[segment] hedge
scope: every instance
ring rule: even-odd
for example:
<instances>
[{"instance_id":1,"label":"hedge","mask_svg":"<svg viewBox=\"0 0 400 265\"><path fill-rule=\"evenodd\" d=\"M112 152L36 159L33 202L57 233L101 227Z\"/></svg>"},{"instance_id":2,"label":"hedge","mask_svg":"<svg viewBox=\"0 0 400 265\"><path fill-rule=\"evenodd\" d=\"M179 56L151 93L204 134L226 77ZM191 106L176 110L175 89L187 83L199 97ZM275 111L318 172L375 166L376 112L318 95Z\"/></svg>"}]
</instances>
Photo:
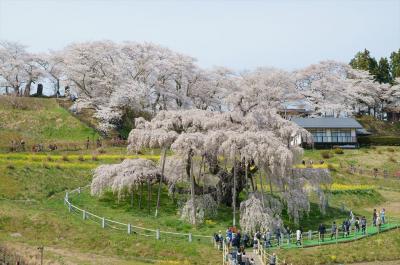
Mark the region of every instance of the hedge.
<instances>
[{"instance_id":1,"label":"hedge","mask_svg":"<svg viewBox=\"0 0 400 265\"><path fill-rule=\"evenodd\" d=\"M358 137L358 140L359 144L363 146L368 145L384 145L395 146L400 145L400 136L360 136L362 137Z\"/></svg>"}]
</instances>

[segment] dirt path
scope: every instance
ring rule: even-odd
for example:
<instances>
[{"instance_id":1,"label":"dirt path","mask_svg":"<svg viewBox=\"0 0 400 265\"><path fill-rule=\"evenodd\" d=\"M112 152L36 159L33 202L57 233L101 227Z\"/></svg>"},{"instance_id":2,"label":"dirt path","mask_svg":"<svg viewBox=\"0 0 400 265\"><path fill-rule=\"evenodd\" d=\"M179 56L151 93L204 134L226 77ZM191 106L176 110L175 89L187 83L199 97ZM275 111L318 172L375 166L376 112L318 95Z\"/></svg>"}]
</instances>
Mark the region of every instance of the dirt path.
<instances>
[{"instance_id":1,"label":"dirt path","mask_svg":"<svg viewBox=\"0 0 400 265\"><path fill-rule=\"evenodd\" d=\"M377 206L372 207L368 209L371 213L375 207L379 212L382 208L385 208L387 216L391 216L395 217L400 218L400 192L396 191L380 190L378 190L381 195L385 198L386 202L383 203Z\"/></svg>"},{"instance_id":2,"label":"dirt path","mask_svg":"<svg viewBox=\"0 0 400 265\"><path fill-rule=\"evenodd\" d=\"M118 264L124 265L133 264L138 265L159 264L163 264L162 262L158 262L154 260L125 260L117 257L113 257L76 251L69 249L68 250L59 248L49 247L44 247L44 265L67 265L90 264L97 264L101 265ZM8 249L12 250L19 255L25 258L31 264L40 264L40 257L37 248L26 244L13 242L8 242L6 245Z\"/></svg>"}]
</instances>

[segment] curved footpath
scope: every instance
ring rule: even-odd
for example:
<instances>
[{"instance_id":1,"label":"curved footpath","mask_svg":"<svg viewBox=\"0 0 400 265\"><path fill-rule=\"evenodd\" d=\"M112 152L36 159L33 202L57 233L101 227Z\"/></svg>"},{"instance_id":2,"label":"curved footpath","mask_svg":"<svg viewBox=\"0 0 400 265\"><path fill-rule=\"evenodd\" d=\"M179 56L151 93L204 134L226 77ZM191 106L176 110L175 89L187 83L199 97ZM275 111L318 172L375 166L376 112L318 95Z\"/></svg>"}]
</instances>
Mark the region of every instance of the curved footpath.
<instances>
[{"instance_id":1,"label":"curved footpath","mask_svg":"<svg viewBox=\"0 0 400 265\"><path fill-rule=\"evenodd\" d=\"M253 254L253 249L248 249L247 256L255 259L255 265L267 265L272 252L277 249L289 249L311 247L350 242L376 235L383 232L400 228L400 222L395 219L388 219L388 222L382 225L380 229L374 226L367 227L365 235L360 231L355 231L354 226L352 232L346 237L342 231L338 232L336 236L331 237L330 231L326 232L324 241L322 241L321 235L317 232L308 231L304 233L301 241L302 245L296 245L296 240L292 234L290 238L287 237L282 239L280 245L276 245L276 239L271 241L275 245L267 248L263 247L264 243L259 244L257 255ZM223 250L223 264L230 265L232 260L230 251L224 243ZM281 265L286 264L278 256L276 265Z\"/></svg>"}]
</instances>

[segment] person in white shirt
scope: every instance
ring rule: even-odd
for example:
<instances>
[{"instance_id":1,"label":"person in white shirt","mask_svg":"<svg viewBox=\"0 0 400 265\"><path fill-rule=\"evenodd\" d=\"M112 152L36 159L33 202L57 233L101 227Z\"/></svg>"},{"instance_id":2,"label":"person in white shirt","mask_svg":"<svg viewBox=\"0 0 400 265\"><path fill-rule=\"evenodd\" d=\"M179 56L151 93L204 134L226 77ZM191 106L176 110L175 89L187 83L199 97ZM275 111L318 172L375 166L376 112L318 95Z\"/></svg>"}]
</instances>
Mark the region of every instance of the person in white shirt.
<instances>
[{"instance_id":1,"label":"person in white shirt","mask_svg":"<svg viewBox=\"0 0 400 265\"><path fill-rule=\"evenodd\" d=\"M301 245L301 239L302 233L300 229L297 229L296 232L296 243L297 247L299 245Z\"/></svg>"}]
</instances>

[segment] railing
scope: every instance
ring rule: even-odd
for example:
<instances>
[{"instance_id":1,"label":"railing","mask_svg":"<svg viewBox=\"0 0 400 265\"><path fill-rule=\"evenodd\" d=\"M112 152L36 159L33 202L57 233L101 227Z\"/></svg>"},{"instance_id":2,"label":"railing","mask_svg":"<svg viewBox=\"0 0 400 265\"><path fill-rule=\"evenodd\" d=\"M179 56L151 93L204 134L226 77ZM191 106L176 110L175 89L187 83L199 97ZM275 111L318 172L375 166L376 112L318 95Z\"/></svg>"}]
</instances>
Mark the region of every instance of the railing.
<instances>
[{"instance_id":1,"label":"railing","mask_svg":"<svg viewBox=\"0 0 400 265\"><path fill-rule=\"evenodd\" d=\"M80 194L83 188L79 187L77 189L67 192L64 199L64 203L68 208L68 212L77 214L81 216L83 220L89 220L101 225L102 228L110 228L121 231L124 231L128 234L134 234L149 237L153 237L159 240L162 238L162 235L168 235L168 239L172 239L171 236L175 236L176 239L181 239L186 238L188 242L192 242L196 238L198 241L206 239L213 242L214 238L210 236L188 233L180 233L168 231L163 231L159 229L154 229L146 228L134 225L129 223L125 223L109 219L95 214L87 211L71 203L70 198L70 194ZM85 188L89 186L83 187Z\"/></svg>"},{"instance_id":2,"label":"railing","mask_svg":"<svg viewBox=\"0 0 400 265\"><path fill-rule=\"evenodd\" d=\"M265 265L271 264L270 263L269 261L272 257L273 259L273 254L268 253L267 251L260 242L258 245L258 253L256 253L260 256L262 264ZM275 264L277 265L281 264L281 263L277 256L275 254Z\"/></svg>"},{"instance_id":3,"label":"railing","mask_svg":"<svg viewBox=\"0 0 400 265\"><path fill-rule=\"evenodd\" d=\"M326 229L324 235L317 231L310 230L302 233L300 239L300 244L296 245L297 239L296 234L281 234L279 237L279 245L278 243L277 236L271 235L269 242L271 245L267 247L264 240L259 240L257 250L257 255L259 255L263 265L268 265L272 256L271 251L278 249L300 248L317 246L322 245L335 244L358 240L370 236L378 234L382 232L400 228L400 220L385 215L385 223L380 226L370 226L366 225L365 231L360 224L358 231L354 224L351 224L350 229L348 233L339 225L334 233L332 233L332 229ZM228 265L235 264L229 254L229 246L224 238L222 240L222 265ZM275 256L275 260L276 264L286 264L285 261ZM216 248L219 245L215 244Z\"/></svg>"},{"instance_id":4,"label":"railing","mask_svg":"<svg viewBox=\"0 0 400 265\"><path fill-rule=\"evenodd\" d=\"M357 141L357 137L351 136L313 136L314 143L356 143Z\"/></svg>"},{"instance_id":5,"label":"railing","mask_svg":"<svg viewBox=\"0 0 400 265\"><path fill-rule=\"evenodd\" d=\"M400 169L392 171L390 171L386 169L376 168L370 169L359 166L350 165L347 169L348 173L355 174L357 173L361 175L368 175L376 177L381 176L385 178L393 177L396 178L400 178Z\"/></svg>"},{"instance_id":6,"label":"railing","mask_svg":"<svg viewBox=\"0 0 400 265\"><path fill-rule=\"evenodd\" d=\"M346 235L346 231L339 225L335 232L333 234L331 229L326 229L323 235L317 231L310 230L305 232L302 232L301 237L301 244L297 246L296 243L297 239L295 233L288 235L281 234L278 245L277 236L271 236L271 241L272 246L268 247L265 247L265 241L264 241L258 245L268 250L293 248L309 247L327 244L335 244L339 243L352 241L357 240L386 231L400 228L400 220L387 216L385 218L385 223L380 226L367 225L364 233L363 234L362 229L361 224L358 231L353 223L351 226L348 235Z\"/></svg>"}]
</instances>

